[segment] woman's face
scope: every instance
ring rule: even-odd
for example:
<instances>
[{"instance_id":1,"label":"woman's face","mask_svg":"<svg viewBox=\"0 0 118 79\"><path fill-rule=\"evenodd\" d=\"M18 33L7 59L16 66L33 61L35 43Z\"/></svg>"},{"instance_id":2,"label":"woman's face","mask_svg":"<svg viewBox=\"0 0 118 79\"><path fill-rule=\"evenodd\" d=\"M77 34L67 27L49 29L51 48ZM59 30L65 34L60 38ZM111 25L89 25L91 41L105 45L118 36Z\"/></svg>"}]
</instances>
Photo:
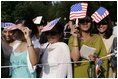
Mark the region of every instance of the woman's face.
<instances>
[{"instance_id":1,"label":"woman's face","mask_svg":"<svg viewBox=\"0 0 118 79\"><path fill-rule=\"evenodd\" d=\"M42 28L43 30L43 25L39 25L41 26L37 26L38 31L41 32Z\"/></svg>"},{"instance_id":2,"label":"woman's face","mask_svg":"<svg viewBox=\"0 0 118 79\"><path fill-rule=\"evenodd\" d=\"M59 42L60 37L58 33L57 32L50 31L46 32L46 33L48 40L48 42L52 44L53 43Z\"/></svg>"},{"instance_id":3,"label":"woman's face","mask_svg":"<svg viewBox=\"0 0 118 79\"><path fill-rule=\"evenodd\" d=\"M89 22L83 22L85 23L80 23L80 27L81 31L87 32L90 28L91 27L91 23Z\"/></svg>"},{"instance_id":4,"label":"woman's face","mask_svg":"<svg viewBox=\"0 0 118 79\"><path fill-rule=\"evenodd\" d=\"M108 28L107 25L102 25L102 24L98 27L98 31L101 33L104 33L107 29Z\"/></svg>"},{"instance_id":5,"label":"woman's face","mask_svg":"<svg viewBox=\"0 0 118 79\"><path fill-rule=\"evenodd\" d=\"M6 42L14 41L13 40L13 32L7 29L4 29L2 32L3 35L5 40L6 40Z\"/></svg>"}]
</instances>

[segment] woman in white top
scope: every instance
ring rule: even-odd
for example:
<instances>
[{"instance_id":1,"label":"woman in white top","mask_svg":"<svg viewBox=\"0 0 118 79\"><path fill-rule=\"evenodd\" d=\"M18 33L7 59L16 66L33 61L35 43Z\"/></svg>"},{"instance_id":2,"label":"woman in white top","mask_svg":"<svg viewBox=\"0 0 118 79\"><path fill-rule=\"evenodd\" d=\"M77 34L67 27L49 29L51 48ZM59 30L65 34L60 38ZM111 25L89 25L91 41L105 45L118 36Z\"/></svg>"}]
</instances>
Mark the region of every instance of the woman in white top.
<instances>
[{"instance_id":1,"label":"woman in white top","mask_svg":"<svg viewBox=\"0 0 118 79\"><path fill-rule=\"evenodd\" d=\"M52 30L48 31L45 32L47 36L48 40L49 41L41 46L43 47L41 47L43 51L42 56L42 62L43 66L42 73L41 77L44 78L64 78L69 77L67 78L72 78L72 71L70 55L69 47L67 46L68 45L62 42L60 42L63 36L63 27L61 25L57 24L56 25Z\"/></svg>"},{"instance_id":2,"label":"woman in white top","mask_svg":"<svg viewBox=\"0 0 118 79\"><path fill-rule=\"evenodd\" d=\"M111 48L112 48L113 40L115 36L112 33L113 32L113 27L111 21L109 17L107 17L101 21L100 23L97 24L97 30L98 30L98 33L101 37L104 43L105 44L106 50L109 55L111 53ZM111 69L109 68L109 74L108 74L109 77L113 77L111 76L112 73L111 73ZM110 66L109 66L110 67Z\"/></svg>"}]
</instances>

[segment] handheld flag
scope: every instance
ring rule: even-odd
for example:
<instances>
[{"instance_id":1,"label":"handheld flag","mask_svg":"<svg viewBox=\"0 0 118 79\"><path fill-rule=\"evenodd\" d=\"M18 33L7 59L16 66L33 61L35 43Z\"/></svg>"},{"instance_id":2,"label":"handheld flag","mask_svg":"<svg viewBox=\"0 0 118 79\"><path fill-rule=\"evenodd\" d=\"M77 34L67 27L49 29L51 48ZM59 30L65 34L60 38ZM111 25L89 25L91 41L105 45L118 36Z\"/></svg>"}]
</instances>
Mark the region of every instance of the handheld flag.
<instances>
[{"instance_id":1,"label":"handheld flag","mask_svg":"<svg viewBox=\"0 0 118 79\"><path fill-rule=\"evenodd\" d=\"M33 19L34 24L40 24L42 19L42 16L39 16Z\"/></svg>"},{"instance_id":2,"label":"handheld flag","mask_svg":"<svg viewBox=\"0 0 118 79\"><path fill-rule=\"evenodd\" d=\"M91 17L93 20L94 21L97 23L98 23L107 16L109 15L109 14L108 10L103 7L100 7L98 10L93 13Z\"/></svg>"},{"instance_id":3,"label":"handheld flag","mask_svg":"<svg viewBox=\"0 0 118 79\"><path fill-rule=\"evenodd\" d=\"M102 78L102 73L101 66L103 62L101 62L103 61L98 58L97 59L96 68L96 77L98 78Z\"/></svg>"},{"instance_id":4,"label":"handheld flag","mask_svg":"<svg viewBox=\"0 0 118 79\"><path fill-rule=\"evenodd\" d=\"M77 3L73 5L72 5L70 9L70 17L69 15L71 21L72 20L79 18L84 18L86 15L88 4L86 3Z\"/></svg>"},{"instance_id":5,"label":"handheld flag","mask_svg":"<svg viewBox=\"0 0 118 79\"><path fill-rule=\"evenodd\" d=\"M50 22L44 27L43 28L41 31L42 32L51 30L58 22L61 18L62 17L58 18L54 20L53 20Z\"/></svg>"},{"instance_id":6,"label":"handheld flag","mask_svg":"<svg viewBox=\"0 0 118 79\"><path fill-rule=\"evenodd\" d=\"M5 28L9 30L12 30L17 29L16 25L14 23L6 22L1 22L1 28Z\"/></svg>"}]
</instances>

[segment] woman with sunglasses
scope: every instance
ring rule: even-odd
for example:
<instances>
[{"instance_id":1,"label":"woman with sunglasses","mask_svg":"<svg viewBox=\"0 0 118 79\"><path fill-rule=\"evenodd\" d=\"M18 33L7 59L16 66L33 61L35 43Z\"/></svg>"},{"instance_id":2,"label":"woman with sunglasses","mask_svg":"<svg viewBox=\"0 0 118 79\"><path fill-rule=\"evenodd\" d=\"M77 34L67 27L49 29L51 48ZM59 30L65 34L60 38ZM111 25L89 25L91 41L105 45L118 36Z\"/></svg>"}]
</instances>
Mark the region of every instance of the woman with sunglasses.
<instances>
[{"instance_id":1,"label":"woman with sunglasses","mask_svg":"<svg viewBox=\"0 0 118 79\"><path fill-rule=\"evenodd\" d=\"M74 66L74 78L87 78L91 77L95 78L96 77L95 72L96 71L89 71L90 68L89 65L92 65L88 63L90 62L85 58L81 56L80 51L81 47L84 45L91 47L96 49L95 54L91 54L87 57L89 57L89 60L94 61L95 61L96 57L102 57L107 55L105 47L102 40L100 36L96 34L92 34L92 21L90 17L88 16L87 16L84 18L79 20L79 27L77 28L78 27L73 27L72 34L72 35L69 40L69 46L71 50L71 57L73 61L82 61L79 63L75 63ZM107 69L107 64L106 62L108 61L105 61L102 65L103 69L104 67L104 72L103 72L101 77L105 77L105 73ZM95 70L95 63L93 62L92 64L94 68ZM90 72L93 75L89 75ZM88 61L88 62L84 62L84 61ZM89 50L88 53L90 53Z\"/></svg>"},{"instance_id":2,"label":"woman with sunglasses","mask_svg":"<svg viewBox=\"0 0 118 79\"><path fill-rule=\"evenodd\" d=\"M97 24L97 32L101 37L105 45L107 52L107 54L110 54L111 53L112 43L113 45L113 40L115 36L112 34L113 30L113 27L111 21L109 17L106 17L106 18L101 21L101 22ZM109 67L108 72L109 72L108 76L109 78L113 78L113 73L112 69L110 65L110 64L109 62Z\"/></svg>"},{"instance_id":3,"label":"woman with sunglasses","mask_svg":"<svg viewBox=\"0 0 118 79\"><path fill-rule=\"evenodd\" d=\"M63 42L62 43L63 33L63 26L58 23L49 31L46 31L45 33L47 36L48 42L46 43L41 47L42 51L42 60L41 58L43 66L42 73L41 77L44 78L64 78L69 77L67 78L72 78L72 72L70 55L69 47Z\"/></svg>"}]
</instances>

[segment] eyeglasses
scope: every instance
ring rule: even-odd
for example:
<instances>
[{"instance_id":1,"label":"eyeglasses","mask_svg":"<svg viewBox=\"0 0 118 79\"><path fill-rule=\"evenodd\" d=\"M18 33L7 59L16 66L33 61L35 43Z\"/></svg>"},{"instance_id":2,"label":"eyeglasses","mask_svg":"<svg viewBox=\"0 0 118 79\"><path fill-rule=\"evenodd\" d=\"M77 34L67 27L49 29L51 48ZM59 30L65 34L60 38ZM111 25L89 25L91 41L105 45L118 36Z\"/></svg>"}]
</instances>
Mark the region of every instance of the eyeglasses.
<instances>
[{"instance_id":1,"label":"eyeglasses","mask_svg":"<svg viewBox=\"0 0 118 79\"><path fill-rule=\"evenodd\" d=\"M53 31L48 31L44 33L47 35L49 35L54 36L60 33Z\"/></svg>"},{"instance_id":2,"label":"eyeglasses","mask_svg":"<svg viewBox=\"0 0 118 79\"><path fill-rule=\"evenodd\" d=\"M80 24L84 24L86 21L86 23L90 23L92 21L88 20L80 20L79 22Z\"/></svg>"}]
</instances>

